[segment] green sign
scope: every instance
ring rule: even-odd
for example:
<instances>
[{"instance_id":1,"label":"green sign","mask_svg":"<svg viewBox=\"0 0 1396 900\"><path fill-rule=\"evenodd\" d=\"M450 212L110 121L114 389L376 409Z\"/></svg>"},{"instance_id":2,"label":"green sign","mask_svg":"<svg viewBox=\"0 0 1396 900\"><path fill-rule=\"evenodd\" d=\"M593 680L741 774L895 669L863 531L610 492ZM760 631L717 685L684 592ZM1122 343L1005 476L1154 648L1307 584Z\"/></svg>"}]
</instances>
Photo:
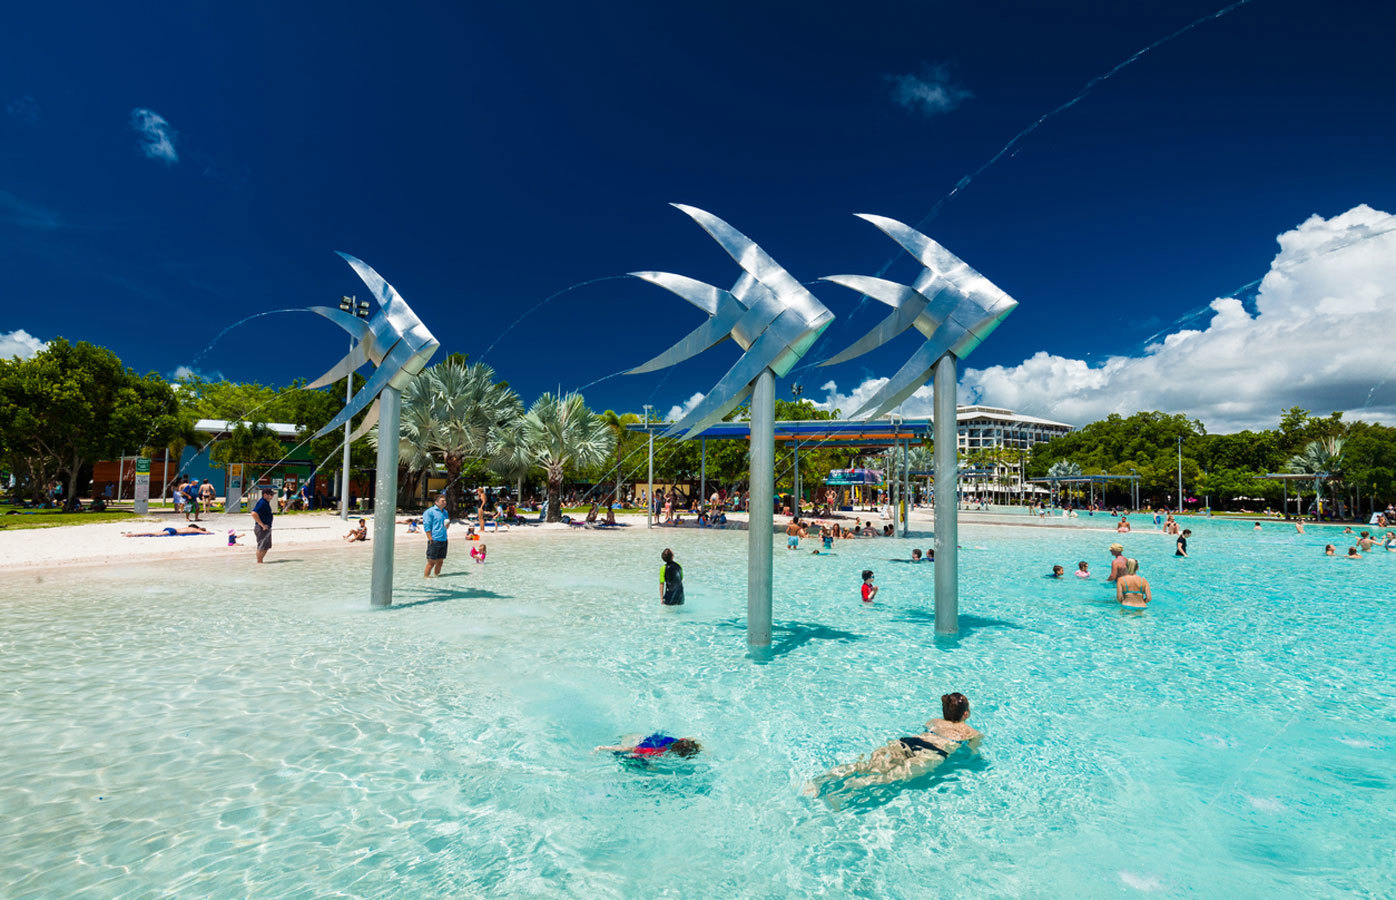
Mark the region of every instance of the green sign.
<instances>
[{"instance_id":1,"label":"green sign","mask_svg":"<svg viewBox=\"0 0 1396 900\"><path fill-rule=\"evenodd\" d=\"M142 457L135 460L136 465L135 470L138 474L143 473L148 474L151 469L151 459Z\"/></svg>"}]
</instances>

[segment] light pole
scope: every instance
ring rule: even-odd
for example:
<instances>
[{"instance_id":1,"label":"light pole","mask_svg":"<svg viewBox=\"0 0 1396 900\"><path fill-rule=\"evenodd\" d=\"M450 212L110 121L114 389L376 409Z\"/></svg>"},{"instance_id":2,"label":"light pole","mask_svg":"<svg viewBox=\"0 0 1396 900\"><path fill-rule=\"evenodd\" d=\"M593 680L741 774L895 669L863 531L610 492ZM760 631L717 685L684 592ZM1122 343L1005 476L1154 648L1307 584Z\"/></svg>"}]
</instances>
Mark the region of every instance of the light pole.
<instances>
[{"instance_id":1,"label":"light pole","mask_svg":"<svg viewBox=\"0 0 1396 900\"><path fill-rule=\"evenodd\" d=\"M643 407L645 412L645 419L648 447L648 486L646 499L647 507L647 527L653 527L653 521L655 508L654 491L654 469L653 436L651 428L651 405L646 403Z\"/></svg>"},{"instance_id":2,"label":"light pole","mask_svg":"<svg viewBox=\"0 0 1396 900\"><path fill-rule=\"evenodd\" d=\"M902 448L899 436L902 417L900 413L892 413L888 417L893 437L893 442L888 451L889 474L888 483L888 498L890 503L895 536L906 538L906 532L900 509L900 501L903 488L902 461L898 459L898 451Z\"/></svg>"},{"instance_id":3,"label":"light pole","mask_svg":"<svg viewBox=\"0 0 1396 900\"><path fill-rule=\"evenodd\" d=\"M340 475L340 494L341 520L348 521L348 511L351 435L351 420L344 423L344 444L342 452L342 467ZM353 296L342 296L339 305L340 310L361 319L369 319L370 311L369 301L358 301ZM353 371L346 374L346 406L353 400ZM350 342L350 352L352 353L355 341L351 335Z\"/></svg>"},{"instance_id":4,"label":"light pole","mask_svg":"<svg viewBox=\"0 0 1396 900\"><path fill-rule=\"evenodd\" d=\"M799 466L799 442L798 434L793 436L793 488L794 498L792 506L793 515L797 521L800 517L800 508L802 496ZM798 402L803 390L802 385L795 383L791 388L793 397Z\"/></svg>"},{"instance_id":5,"label":"light pole","mask_svg":"<svg viewBox=\"0 0 1396 900\"><path fill-rule=\"evenodd\" d=\"M1180 514L1183 506L1182 485L1182 456L1181 452L1182 436L1178 436L1177 441L1177 507Z\"/></svg>"}]
</instances>

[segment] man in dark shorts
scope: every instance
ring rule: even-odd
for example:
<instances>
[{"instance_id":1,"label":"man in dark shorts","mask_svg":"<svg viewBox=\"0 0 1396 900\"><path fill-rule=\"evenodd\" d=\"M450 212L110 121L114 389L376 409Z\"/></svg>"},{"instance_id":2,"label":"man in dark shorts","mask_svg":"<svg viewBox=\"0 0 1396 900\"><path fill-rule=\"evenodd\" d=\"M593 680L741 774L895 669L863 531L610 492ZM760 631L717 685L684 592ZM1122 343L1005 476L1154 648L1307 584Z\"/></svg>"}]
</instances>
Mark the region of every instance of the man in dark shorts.
<instances>
[{"instance_id":1,"label":"man in dark shorts","mask_svg":"<svg viewBox=\"0 0 1396 900\"><path fill-rule=\"evenodd\" d=\"M447 552L447 529L449 522L449 516L446 511L446 497L444 492L438 494L432 507L428 508L422 518L422 527L428 538L426 552L426 563L423 577L429 577L434 573L439 577Z\"/></svg>"},{"instance_id":2,"label":"man in dark shorts","mask_svg":"<svg viewBox=\"0 0 1396 900\"><path fill-rule=\"evenodd\" d=\"M275 492L270 486L264 486L261 491L261 498L254 506L251 512L254 522L254 532L256 540L256 563L262 563L267 552L271 548L272 542L271 532L274 515L271 507L270 498L274 496Z\"/></svg>"}]
</instances>

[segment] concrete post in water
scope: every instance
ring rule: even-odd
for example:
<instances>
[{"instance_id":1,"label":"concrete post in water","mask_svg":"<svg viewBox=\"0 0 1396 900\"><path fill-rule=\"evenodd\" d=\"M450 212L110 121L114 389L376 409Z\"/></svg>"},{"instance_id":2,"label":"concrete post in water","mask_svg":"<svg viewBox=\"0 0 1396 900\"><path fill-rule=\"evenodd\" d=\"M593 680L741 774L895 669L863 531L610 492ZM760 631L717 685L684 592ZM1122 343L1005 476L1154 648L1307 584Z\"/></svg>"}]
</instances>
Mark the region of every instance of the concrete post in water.
<instances>
[{"instance_id":1,"label":"concrete post in water","mask_svg":"<svg viewBox=\"0 0 1396 900\"><path fill-rule=\"evenodd\" d=\"M936 556L934 568L935 596L935 629L937 634L952 635L958 633L958 556L957 485L958 477L957 444L957 363L955 355L947 353L936 362L934 374L934 403L935 523L934 529Z\"/></svg>"},{"instance_id":2,"label":"concrete post in water","mask_svg":"<svg viewBox=\"0 0 1396 900\"><path fill-rule=\"evenodd\" d=\"M373 563L371 582L371 606L386 607L392 604L396 499L400 435L401 391L390 386L384 388L379 396L379 432L374 510Z\"/></svg>"},{"instance_id":3,"label":"concrete post in water","mask_svg":"<svg viewBox=\"0 0 1396 900\"><path fill-rule=\"evenodd\" d=\"M652 431L648 431L648 473L647 504L647 527L653 527L656 510L656 504L654 494L654 440Z\"/></svg>"},{"instance_id":4,"label":"concrete post in water","mask_svg":"<svg viewBox=\"0 0 1396 900\"><path fill-rule=\"evenodd\" d=\"M747 633L749 646L756 648L768 647L771 643L774 504L774 374L767 368L756 377L751 403L750 478L748 511L749 527L748 550L748 614Z\"/></svg>"}]
</instances>

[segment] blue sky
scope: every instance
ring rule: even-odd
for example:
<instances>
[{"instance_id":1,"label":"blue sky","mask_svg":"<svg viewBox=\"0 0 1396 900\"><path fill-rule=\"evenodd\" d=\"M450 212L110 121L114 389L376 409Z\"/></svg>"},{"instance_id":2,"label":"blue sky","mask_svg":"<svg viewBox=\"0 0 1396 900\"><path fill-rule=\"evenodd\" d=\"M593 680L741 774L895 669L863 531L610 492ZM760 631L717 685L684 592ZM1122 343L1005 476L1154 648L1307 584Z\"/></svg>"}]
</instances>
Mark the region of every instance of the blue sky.
<instances>
[{"instance_id":1,"label":"blue sky","mask_svg":"<svg viewBox=\"0 0 1396 900\"><path fill-rule=\"evenodd\" d=\"M915 223L1022 130L1134 53L1224 4L945 3L636 5L599 8L568 4L182 4L134 9L98 4L13 9L0 84L0 254L6 272L0 334L97 340L136 368L171 373L181 366L267 383L317 375L343 354L341 332L313 316L276 314L233 330L204 356L198 354L222 328L253 312L333 301L362 287L332 250L358 254L397 286L448 350L485 358L524 395L583 385L653 356L702 315L660 289L616 276L641 268L673 271L730 286L734 264L668 201L696 204L722 216L762 244L797 277L877 271L896 247L851 214L870 211ZM1211 301L1275 270L1278 238L1319 215L1326 240L1368 239L1377 256L1303 277L1293 310L1378 290L1374 312L1357 301L1333 314L1359 338L1392 309L1383 214L1396 210L1396 85L1388 66L1396 12L1389 4L1251 1L1152 50L1047 121L945 203L924 229L999 284L1022 305L967 364L1000 375L966 377L976 396L1078 421L1129 403L1179 407L1196 394L1189 377L1217 353L1168 361L1172 395L1112 383L1108 366L1153 355L1146 339L1187 327L1207 329ZM1391 416L1396 386L1380 385L1384 355L1327 381L1278 370L1265 391L1196 400L1210 425L1270 420L1287 401ZM714 383L736 355L729 343L664 375L610 378L586 389L594 407L676 406ZM808 396L838 401L899 367L919 339L909 334L885 351L835 368L796 370ZM877 321L879 311L835 285L815 289L838 317L814 357L838 351ZM1252 334L1303 330L1262 299L1275 326ZM1044 379L1048 394L1017 391L1026 379ZM914 277L910 260L897 260L888 277ZM1041 353L1071 364L1024 367ZM1276 361L1294 356L1294 343L1273 345ZM550 294L596 279L537 309ZM1338 218L1365 203L1374 215ZM1240 306L1257 315L1254 288Z\"/></svg>"}]
</instances>

